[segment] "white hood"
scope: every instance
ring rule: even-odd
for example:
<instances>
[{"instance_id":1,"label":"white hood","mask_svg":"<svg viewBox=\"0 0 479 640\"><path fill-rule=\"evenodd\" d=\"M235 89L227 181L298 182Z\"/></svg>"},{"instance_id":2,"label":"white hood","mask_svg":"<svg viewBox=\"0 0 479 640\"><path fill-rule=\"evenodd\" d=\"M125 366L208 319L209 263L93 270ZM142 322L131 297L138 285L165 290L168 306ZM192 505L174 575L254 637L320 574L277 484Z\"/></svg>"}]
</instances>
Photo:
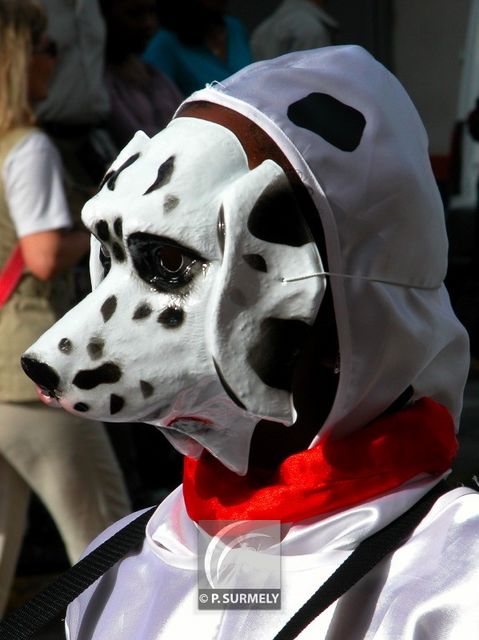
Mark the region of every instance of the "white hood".
<instances>
[{"instance_id":1,"label":"white hood","mask_svg":"<svg viewBox=\"0 0 479 640\"><path fill-rule=\"evenodd\" d=\"M333 427L339 432L347 432L368 423L396 400L411 384L415 399L427 396L448 407L458 425L468 367L468 335L453 313L443 281L446 273L448 245L441 199L431 170L426 132L412 103L397 79L361 47L347 46L300 52L249 66L220 84L216 83L192 95L187 102L206 101L229 107L261 126L285 154L308 189L316 205L324 231L340 348L341 370L336 398L321 434ZM308 109L313 109L315 128L321 121L317 114L324 113L324 122L316 132L308 128Z\"/></svg>"}]
</instances>

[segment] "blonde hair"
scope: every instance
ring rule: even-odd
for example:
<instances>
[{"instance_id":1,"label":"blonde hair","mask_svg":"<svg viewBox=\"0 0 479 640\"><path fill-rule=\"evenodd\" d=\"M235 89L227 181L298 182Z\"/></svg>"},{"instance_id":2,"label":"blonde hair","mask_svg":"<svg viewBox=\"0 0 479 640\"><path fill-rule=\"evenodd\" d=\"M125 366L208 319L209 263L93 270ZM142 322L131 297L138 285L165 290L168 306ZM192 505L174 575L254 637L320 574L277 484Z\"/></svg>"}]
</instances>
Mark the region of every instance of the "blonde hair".
<instances>
[{"instance_id":1,"label":"blonde hair","mask_svg":"<svg viewBox=\"0 0 479 640\"><path fill-rule=\"evenodd\" d=\"M32 124L34 120L33 112L29 102L28 89L30 57L34 48L39 42L46 29L47 22L44 8L35 0L0 0L0 136L18 126Z\"/></svg>"}]
</instances>

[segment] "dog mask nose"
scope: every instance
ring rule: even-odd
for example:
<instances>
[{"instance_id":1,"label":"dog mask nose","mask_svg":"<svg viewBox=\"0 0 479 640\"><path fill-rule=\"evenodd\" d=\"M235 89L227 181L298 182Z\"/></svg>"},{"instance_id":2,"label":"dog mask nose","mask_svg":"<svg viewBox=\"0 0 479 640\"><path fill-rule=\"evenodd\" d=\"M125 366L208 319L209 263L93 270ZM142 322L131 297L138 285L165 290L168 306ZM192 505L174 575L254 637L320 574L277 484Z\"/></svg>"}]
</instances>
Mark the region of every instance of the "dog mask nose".
<instances>
[{"instance_id":1,"label":"dog mask nose","mask_svg":"<svg viewBox=\"0 0 479 640\"><path fill-rule=\"evenodd\" d=\"M35 359L25 355L21 357L21 365L24 371L42 390L47 392L51 397L55 397L55 390L58 389L59 383L59 376L55 370L50 366Z\"/></svg>"}]
</instances>

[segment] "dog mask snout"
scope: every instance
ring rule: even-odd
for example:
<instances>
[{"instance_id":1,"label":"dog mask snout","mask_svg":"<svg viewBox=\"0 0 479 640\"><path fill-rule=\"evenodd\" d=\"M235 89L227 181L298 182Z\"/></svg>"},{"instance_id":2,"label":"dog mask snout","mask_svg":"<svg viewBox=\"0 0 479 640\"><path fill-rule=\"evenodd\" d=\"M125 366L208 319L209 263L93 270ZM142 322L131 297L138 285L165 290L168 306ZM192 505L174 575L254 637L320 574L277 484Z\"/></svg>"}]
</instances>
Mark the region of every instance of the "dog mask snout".
<instances>
[{"instance_id":1,"label":"dog mask snout","mask_svg":"<svg viewBox=\"0 0 479 640\"><path fill-rule=\"evenodd\" d=\"M24 371L41 389L47 392L50 397L55 397L55 391L58 390L60 379L58 374L52 367L30 356L24 355L21 359L21 364Z\"/></svg>"}]
</instances>

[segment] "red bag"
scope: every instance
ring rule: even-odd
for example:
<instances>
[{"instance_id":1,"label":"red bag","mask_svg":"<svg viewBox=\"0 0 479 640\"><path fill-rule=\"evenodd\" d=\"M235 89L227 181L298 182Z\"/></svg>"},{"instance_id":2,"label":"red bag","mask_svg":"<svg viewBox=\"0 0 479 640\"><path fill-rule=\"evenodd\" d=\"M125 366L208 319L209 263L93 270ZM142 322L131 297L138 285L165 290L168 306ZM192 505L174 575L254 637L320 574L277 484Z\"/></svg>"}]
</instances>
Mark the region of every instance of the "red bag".
<instances>
[{"instance_id":1,"label":"red bag","mask_svg":"<svg viewBox=\"0 0 479 640\"><path fill-rule=\"evenodd\" d=\"M15 289L22 274L24 266L24 261L20 246L21 245L17 244L7 260L3 268L0 273L0 307L5 304Z\"/></svg>"}]
</instances>

